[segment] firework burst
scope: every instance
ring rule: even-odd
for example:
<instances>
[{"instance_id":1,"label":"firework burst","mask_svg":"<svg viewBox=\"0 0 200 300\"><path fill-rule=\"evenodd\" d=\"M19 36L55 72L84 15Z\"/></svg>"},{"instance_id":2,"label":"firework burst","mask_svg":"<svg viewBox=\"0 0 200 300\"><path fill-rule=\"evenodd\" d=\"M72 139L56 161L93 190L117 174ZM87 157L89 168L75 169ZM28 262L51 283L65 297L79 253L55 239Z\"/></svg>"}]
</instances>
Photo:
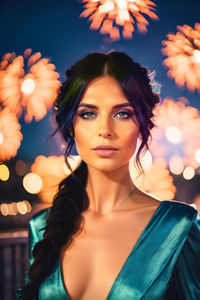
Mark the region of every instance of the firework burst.
<instances>
[{"instance_id":1,"label":"firework burst","mask_svg":"<svg viewBox=\"0 0 200 300\"><path fill-rule=\"evenodd\" d=\"M85 3L84 7L85 9L80 16L83 17L89 17L89 21L91 21L90 29L97 30L101 27L100 32L103 34L109 34L112 41L120 39L120 31L118 25L122 27L122 34L125 39L131 39L134 28L134 24L137 23L137 27L140 33L145 33L147 30L147 26L149 23L143 15L145 15L154 20L158 20L158 18L154 11L155 11L156 4L152 1L148 0L81 0Z\"/></svg>"},{"instance_id":2,"label":"firework burst","mask_svg":"<svg viewBox=\"0 0 200 300\"><path fill-rule=\"evenodd\" d=\"M200 94L200 24L196 22L194 29L188 25L178 26L177 27L178 32L175 34L171 33L167 35L168 40L163 41L162 43L164 47L162 51L164 55L168 56L168 58L164 60L163 64L169 68L168 76L175 79L175 81L178 86L182 86L186 85L189 90L194 91L196 88Z\"/></svg>"},{"instance_id":3,"label":"firework burst","mask_svg":"<svg viewBox=\"0 0 200 300\"><path fill-rule=\"evenodd\" d=\"M183 160L184 165L196 168L200 166L195 157L196 150L200 149L200 138L199 134L200 130L200 120L199 111L195 108L190 106L186 106L181 100L176 102L172 99L166 98L160 106L159 111L157 110L154 122L156 126L152 131L152 141L150 145L150 151L154 157L162 157L169 158L175 155Z\"/></svg>"},{"instance_id":4,"label":"firework burst","mask_svg":"<svg viewBox=\"0 0 200 300\"><path fill-rule=\"evenodd\" d=\"M55 66L49 63L49 59L41 58L40 52L31 55L32 49L26 49L23 56L18 56L17 58L15 53L8 53L4 55L0 67L0 101L4 107L9 107L11 111L15 113L19 118L23 111L25 112L25 121L29 123L34 117L36 121L40 120L46 115L47 111L52 105L56 97L60 82L56 79L60 76L55 70Z\"/></svg>"},{"instance_id":5,"label":"firework burst","mask_svg":"<svg viewBox=\"0 0 200 300\"><path fill-rule=\"evenodd\" d=\"M0 160L3 161L8 160L12 157L16 156L18 148L20 147L21 143L23 137L21 132L20 131L21 127L15 114L11 112L8 108L4 108L4 109L0 111Z\"/></svg>"}]
</instances>

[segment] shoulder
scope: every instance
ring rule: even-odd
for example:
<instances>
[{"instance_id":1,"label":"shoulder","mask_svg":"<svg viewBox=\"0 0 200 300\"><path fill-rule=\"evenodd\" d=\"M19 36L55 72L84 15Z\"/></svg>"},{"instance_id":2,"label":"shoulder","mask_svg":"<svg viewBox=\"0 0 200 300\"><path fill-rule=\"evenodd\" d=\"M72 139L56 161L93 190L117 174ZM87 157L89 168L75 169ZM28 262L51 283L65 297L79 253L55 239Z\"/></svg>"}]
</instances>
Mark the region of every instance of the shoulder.
<instances>
[{"instance_id":1,"label":"shoulder","mask_svg":"<svg viewBox=\"0 0 200 300\"><path fill-rule=\"evenodd\" d=\"M188 227L188 233L187 240L191 240L198 239L199 242L200 240L200 217L195 207L186 203L176 201L172 200L173 201L164 201L166 202L168 206L172 208L172 212L174 211L174 213L172 213L172 216L174 215L175 216L181 221L181 225L183 228L186 224L190 225Z\"/></svg>"},{"instance_id":2,"label":"shoulder","mask_svg":"<svg viewBox=\"0 0 200 300\"><path fill-rule=\"evenodd\" d=\"M192 217L193 215L194 219L198 214L198 211L191 205L184 202L177 201L173 200L168 200L164 201L168 206L169 207L172 209L173 209L177 212L179 212L183 214L183 215L187 215Z\"/></svg>"}]
</instances>

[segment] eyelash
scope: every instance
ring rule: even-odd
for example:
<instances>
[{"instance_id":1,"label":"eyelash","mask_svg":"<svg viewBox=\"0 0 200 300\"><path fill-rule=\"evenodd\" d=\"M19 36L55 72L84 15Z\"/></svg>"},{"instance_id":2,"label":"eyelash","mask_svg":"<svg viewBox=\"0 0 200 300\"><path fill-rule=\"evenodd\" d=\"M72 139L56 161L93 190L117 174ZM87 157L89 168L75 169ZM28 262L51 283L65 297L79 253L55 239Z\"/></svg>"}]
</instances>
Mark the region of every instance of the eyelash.
<instances>
[{"instance_id":1,"label":"eyelash","mask_svg":"<svg viewBox=\"0 0 200 300\"><path fill-rule=\"evenodd\" d=\"M83 111L78 114L82 119L86 119L87 120L92 118L83 117L86 115L84 114L90 113L95 114L95 112L91 111L90 111L86 110L88 111ZM122 110L123 111L119 111L116 115L120 113L123 113L128 115L128 117L122 118L122 119L126 120L130 118L130 117L134 114L128 111Z\"/></svg>"}]
</instances>

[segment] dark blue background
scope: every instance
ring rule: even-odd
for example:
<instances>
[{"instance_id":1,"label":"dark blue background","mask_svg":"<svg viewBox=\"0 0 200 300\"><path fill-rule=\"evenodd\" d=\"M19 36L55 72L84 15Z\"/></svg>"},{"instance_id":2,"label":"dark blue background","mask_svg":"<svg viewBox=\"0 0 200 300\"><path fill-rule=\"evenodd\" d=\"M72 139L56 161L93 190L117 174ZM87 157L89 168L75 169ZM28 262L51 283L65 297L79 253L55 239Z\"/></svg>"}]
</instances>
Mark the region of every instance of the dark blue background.
<instances>
[{"instance_id":1,"label":"dark blue background","mask_svg":"<svg viewBox=\"0 0 200 300\"><path fill-rule=\"evenodd\" d=\"M176 86L173 80L169 79L166 74L167 70L161 65L165 57L161 52L161 41L166 39L166 34L170 32L176 32L176 26L179 25L187 24L193 27L196 22L200 22L200 0L183 1L179 0L156 1L157 7L157 13L160 19L159 21L150 20L147 34L139 34L136 29L132 40L125 40L121 38L120 41L111 43L106 42L105 36L96 31L89 31L89 23L87 19L79 17L83 9L83 4L75 0L43 0L37 1L13 0L1 1L0 14L1 41L0 53L0 57L7 52L14 52L18 55L23 54L24 50L28 48L32 49L34 53L40 51L43 57L49 57L61 76L60 81L64 79L65 70L78 59L92 51L101 51L106 52L112 49L125 52L133 57L133 59L141 63L151 70L156 70L157 74L156 78L162 85L162 89L161 98L163 99L168 96L176 100L180 97L186 97L192 106L200 109L200 96L197 92L193 93L185 89L181 89ZM26 160L34 160L37 155L60 154L54 140L48 141L48 137L50 133L49 114L44 119L39 122L34 121L30 124L25 124L22 118L20 121L22 126L23 140L17 156Z\"/></svg>"}]
</instances>

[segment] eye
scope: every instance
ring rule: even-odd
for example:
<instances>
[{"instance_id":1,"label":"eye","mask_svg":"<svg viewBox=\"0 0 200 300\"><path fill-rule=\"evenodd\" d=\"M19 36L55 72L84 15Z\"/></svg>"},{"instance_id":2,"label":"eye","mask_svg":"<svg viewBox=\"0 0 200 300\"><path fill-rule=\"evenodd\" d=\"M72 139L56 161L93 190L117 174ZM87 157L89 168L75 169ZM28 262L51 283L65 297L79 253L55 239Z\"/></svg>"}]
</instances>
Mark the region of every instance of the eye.
<instances>
[{"instance_id":1,"label":"eye","mask_svg":"<svg viewBox=\"0 0 200 300\"><path fill-rule=\"evenodd\" d=\"M115 115L120 115L121 117L120 118L124 119L128 119L134 114L128 111L122 110L124 111L120 111Z\"/></svg>"},{"instance_id":2,"label":"eye","mask_svg":"<svg viewBox=\"0 0 200 300\"><path fill-rule=\"evenodd\" d=\"M91 111L84 111L80 113L77 114L82 118L85 119L91 119L92 117L95 113Z\"/></svg>"}]
</instances>

